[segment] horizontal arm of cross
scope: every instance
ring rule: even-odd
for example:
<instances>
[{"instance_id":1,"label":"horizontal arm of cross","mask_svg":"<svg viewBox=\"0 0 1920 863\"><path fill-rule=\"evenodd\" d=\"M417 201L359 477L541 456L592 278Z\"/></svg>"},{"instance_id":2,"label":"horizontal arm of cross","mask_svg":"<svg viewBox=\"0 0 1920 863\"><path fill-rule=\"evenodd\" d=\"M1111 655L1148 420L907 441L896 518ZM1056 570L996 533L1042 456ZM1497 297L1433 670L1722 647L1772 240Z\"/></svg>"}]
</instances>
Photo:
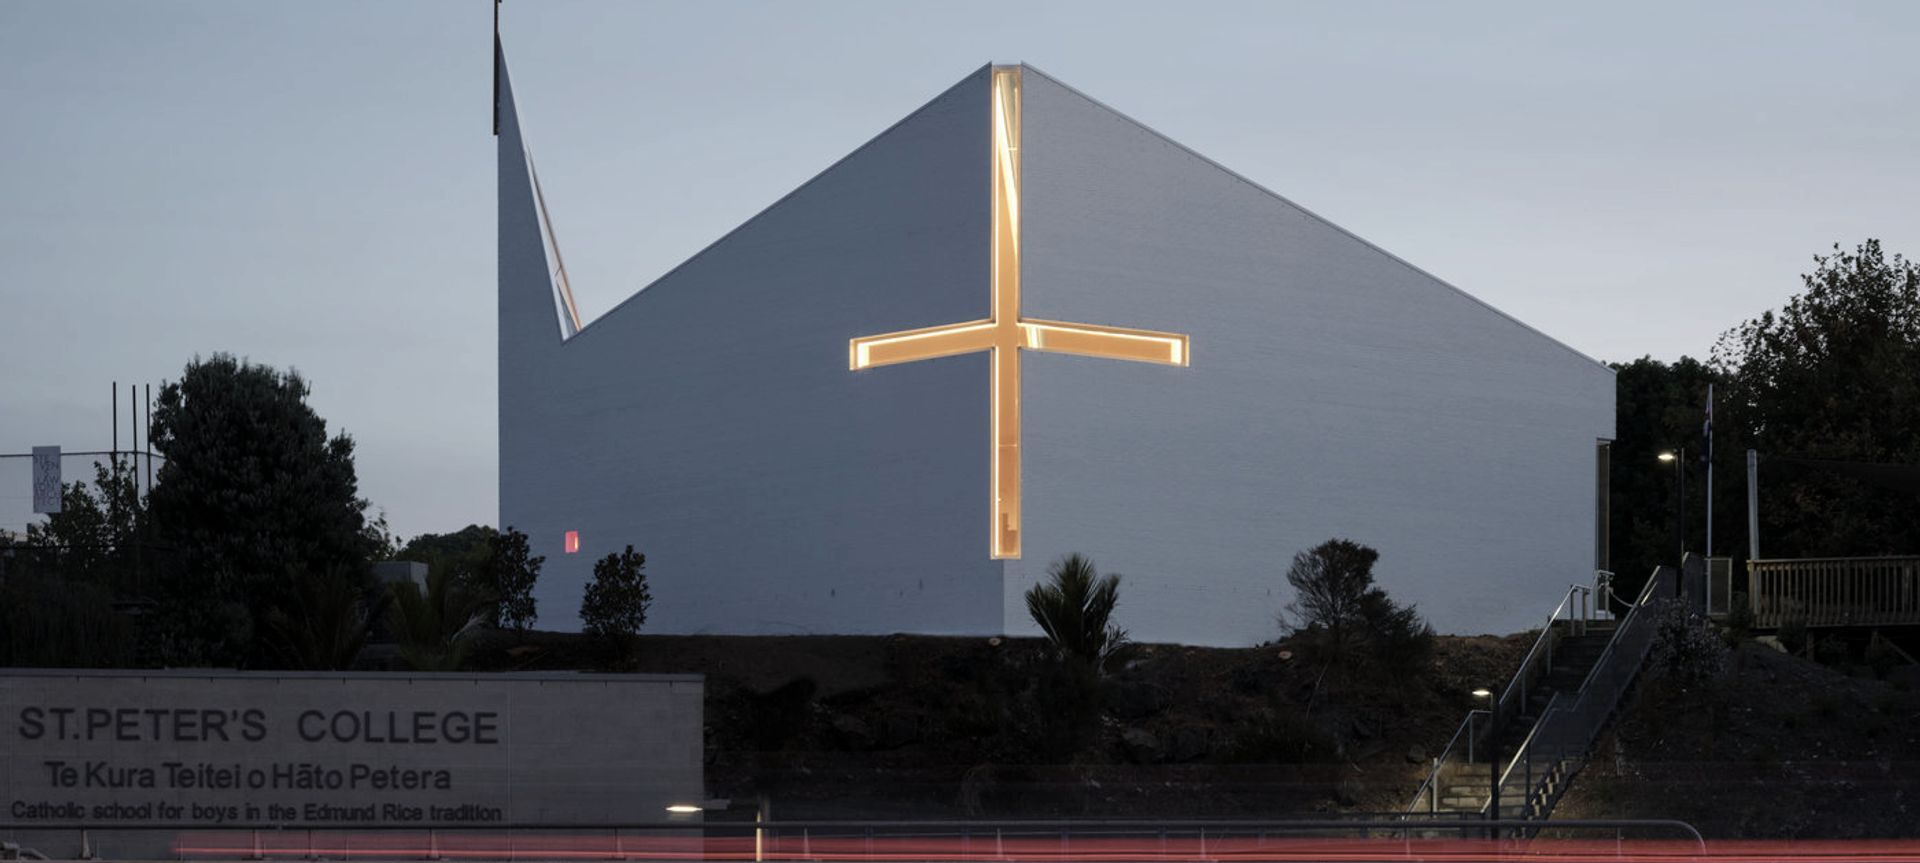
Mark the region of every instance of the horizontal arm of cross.
<instances>
[{"instance_id":1,"label":"horizontal arm of cross","mask_svg":"<svg viewBox=\"0 0 1920 863\"><path fill-rule=\"evenodd\" d=\"M1020 323L1027 349L1187 367L1190 359L1187 335L1135 329L1028 319Z\"/></svg>"},{"instance_id":2,"label":"horizontal arm of cross","mask_svg":"<svg viewBox=\"0 0 1920 863\"><path fill-rule=\"evenodd\" d=\"M850 339L849 367L853 370L973 352L993 347L994 324L990 319L973 322L945 325Z\"/></svg>"}]
</instances>

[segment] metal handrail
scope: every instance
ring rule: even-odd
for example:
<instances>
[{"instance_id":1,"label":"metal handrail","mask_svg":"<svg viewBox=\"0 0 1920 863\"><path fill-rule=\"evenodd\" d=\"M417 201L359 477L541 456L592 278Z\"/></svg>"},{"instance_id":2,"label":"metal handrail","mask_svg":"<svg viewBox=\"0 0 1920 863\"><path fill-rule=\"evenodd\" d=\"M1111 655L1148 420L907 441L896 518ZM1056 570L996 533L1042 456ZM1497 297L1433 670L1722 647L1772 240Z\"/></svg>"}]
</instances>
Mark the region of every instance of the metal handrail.
<instances>
[{"instance_id":1,"label":"metal handrail","mask_svg":"<svg viewBox=\"0 0 1920 863\"><path fill-rule=\"evenodd\" d=\"M1622 620L1600 655L1578 688L1571 707L1560 707L1558 692L1550 701L1522 743L1518 746L1498 781L1489 790L1488 806L1507 784L1516 766L1524 763L1527 767L1526 784L1521 800L1530 809L1537 791L1535 778L1531 769L1535 746L1551 734L1543 736L1542 732L1556 727L1563 718L1576 723L1592 718L1586 702L1597 693L1596 681L1602 673L1611 673L1610 662L1617 654L1617 648L1630 639L1641 642L1637 635L1646 622L1639 612L1648 604L1656 590L1669 579L1661 577L1673 570L1660 567L1647 581L1628 615ZM1571 729L1581 757L1585 755L1603 722L1590 721ZM1637 668L1652 644L1649 639L1640 645L1641 655L1634 658L1633 666ZM1624 691L1624 686L1609 694L1614 703L1608 705L1607 712L1611 713ZM1551 778L1549 773L1540 779Z\"/></svg>"},{"instance_id":2,"label":"metal handrail","mask_svg":"<svg viewBox=\"0 0 1920 863\"><path fill-rule=\"evenodd\" d=\"M1627 615L1622 620L1600 655L1579 686L1575 691L1584 693L1591 682L1605 665L1623 635L1636 620L1641 609L1650 599L1653 592L1660 581L1660 569L1656 568L1655 573L1646 582Z\"/></svg>"},{"instance_id":3,"label":"metal handrail","mask_svg":"<svg viewBox=\"0 0 1920 863\"><path fill-rule=\"evenodd\" d=\"M1507 714L1506 706L1517 689L1521 694L1521 699L1525 698L1528 678L1533 665L1544 649L1545 661L1550 668L1552 660L1552 642L1555 638L1553 625L1559 620L1561 612L1579 595L1588 600L1586 607L1591 608L1590 600L1591 586L1571 584L1563 598L1550 615L1540 634L1522 661L1519 669L1503 691L1495 707L1503 717ZM1569 617L1570 622L1579 623L1574 618Z\"/></svg>"},{"instance_id":4,"label":"metal handrail","mask_svg":"<svg viewBox=\"0 0 1920 863\"><path fill-rule=\"evenodd\" d=\"M1547 718L1556 711L1560 695L1555 693L1542 713L1541 719L1534 724L1526 736L1516 748L1512 757L1494 785L1490 789L1488 804L1481 807L1481 812L1486 812L1493 799L1508 783L1514 770L1522 763L1523 758L1530 758L1532 747L1536 738L1547 724ZM1532 783L1530 775L1522 799L1523 805L1532 795Z\"/></svg>"},{"instance_id":5,"label":"metal handrail","mask_svg":"<svg viewBox=\"0 0 1920 863\"><path fill-rule=\"evenodd\" d=\"M1747 562L1750 569L1756 565L1775 564L1877 562L1898 561L1911 561L1917 558L1913 555L1880 555L1876 556L1828 557L1785 558L1760 558L1752 559Z\"/></svg>"},{"instance_id":6,"label":"metal handrail","mask_svg":"<svg viewBox=\"0 0 1920 863\"><path fill-rule=\"evenodd\" d=\"M1468 746L1468 762L1472 762L1473 728L1474 718L1478 715L1491 716L1490 711L1477 709L1470 710L1440 755L1434 758L1430 772L1406 810L1408 814L1413 814L1418 810L1422 797L1426 796L1429 802L1429 813L1437 812L1438 788L1437 783L1443 766L1450 762L1452 754L1465 734Z\"/></svg>"}]
</instances>

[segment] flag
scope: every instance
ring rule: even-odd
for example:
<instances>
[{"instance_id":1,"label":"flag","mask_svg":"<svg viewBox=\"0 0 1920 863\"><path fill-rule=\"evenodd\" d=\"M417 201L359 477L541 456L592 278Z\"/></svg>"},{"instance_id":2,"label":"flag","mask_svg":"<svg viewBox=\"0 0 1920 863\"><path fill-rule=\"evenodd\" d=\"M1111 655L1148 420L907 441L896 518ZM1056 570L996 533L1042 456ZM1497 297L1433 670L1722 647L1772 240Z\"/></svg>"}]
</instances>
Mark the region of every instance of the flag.
<instances>
[{"instance_id":1,"label":"flag","mask_svg":"<svg viewBox=\"0 0 1920 863\"><path fill-rule=\"evenodd\" d=\"M1709 383L1707 393L1702 431L1702 463L1711 464L1713 439L1712 434L1713 410L1713 384Z\"/></svg>"}]
</instances>

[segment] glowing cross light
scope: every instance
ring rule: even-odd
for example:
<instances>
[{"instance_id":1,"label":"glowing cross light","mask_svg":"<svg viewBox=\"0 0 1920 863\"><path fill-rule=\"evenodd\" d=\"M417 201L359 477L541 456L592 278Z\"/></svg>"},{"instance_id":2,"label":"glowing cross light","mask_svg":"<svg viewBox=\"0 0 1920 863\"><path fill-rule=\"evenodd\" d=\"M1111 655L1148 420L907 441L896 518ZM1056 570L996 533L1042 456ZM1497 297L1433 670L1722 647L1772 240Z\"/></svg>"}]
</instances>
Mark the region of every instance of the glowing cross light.
<instances>
[{"instance_id":1,"label":"glowing cross light","mask_svg":"<svg viewBox=\"0 0 1920 863\"><path fill-rule=\"evenodd\" d=\"M853 370L981 351L991 352L992 524L990 551L992 558L1019 558L1021 549L1020 350L1046 351L1181 366L1189 363L1188 337L1180 334L1022 318L1020 314L1019 201L1020 163L1020 68L996 67L992 74L992 171L991 314L989 319L851 339L849 364Z\"/></svg>"}]
</instances>

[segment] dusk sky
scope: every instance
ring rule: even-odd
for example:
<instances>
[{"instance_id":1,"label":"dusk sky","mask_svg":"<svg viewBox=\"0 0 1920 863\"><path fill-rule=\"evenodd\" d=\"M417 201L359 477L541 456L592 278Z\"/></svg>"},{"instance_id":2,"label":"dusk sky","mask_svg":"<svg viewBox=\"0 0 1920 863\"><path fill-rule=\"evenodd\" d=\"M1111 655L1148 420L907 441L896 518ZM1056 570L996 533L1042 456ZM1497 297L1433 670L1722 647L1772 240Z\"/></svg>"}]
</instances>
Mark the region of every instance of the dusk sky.
<instances>
[{"instance_id":1,"label":"dusk sky","mask_svg":"<svg viewBox=\"0 0 1920 863\"><path fill-rule=\"evenodd\" d=\"M1719 333L1789 298L1816 253L1876 236L1893 252L1920 252L1920 3L1475 4L655 3L507 0L501 25L522 115L584 318L596 317L986 62L1027 62L1598 360L1707 355ZM194 356L221 351L304 373L321 416L356 439L361 490L403 536L496 521L494 140L489 133L491 11L487 0L134 3L10 0L0 4L0 292L0 452L106 449L110 442L109 381L161 384ZM0 529L20 531L30 519L26 460L0 460ZM92 473L70 458L68 479Z\"/></svg>"}]
</instances>

